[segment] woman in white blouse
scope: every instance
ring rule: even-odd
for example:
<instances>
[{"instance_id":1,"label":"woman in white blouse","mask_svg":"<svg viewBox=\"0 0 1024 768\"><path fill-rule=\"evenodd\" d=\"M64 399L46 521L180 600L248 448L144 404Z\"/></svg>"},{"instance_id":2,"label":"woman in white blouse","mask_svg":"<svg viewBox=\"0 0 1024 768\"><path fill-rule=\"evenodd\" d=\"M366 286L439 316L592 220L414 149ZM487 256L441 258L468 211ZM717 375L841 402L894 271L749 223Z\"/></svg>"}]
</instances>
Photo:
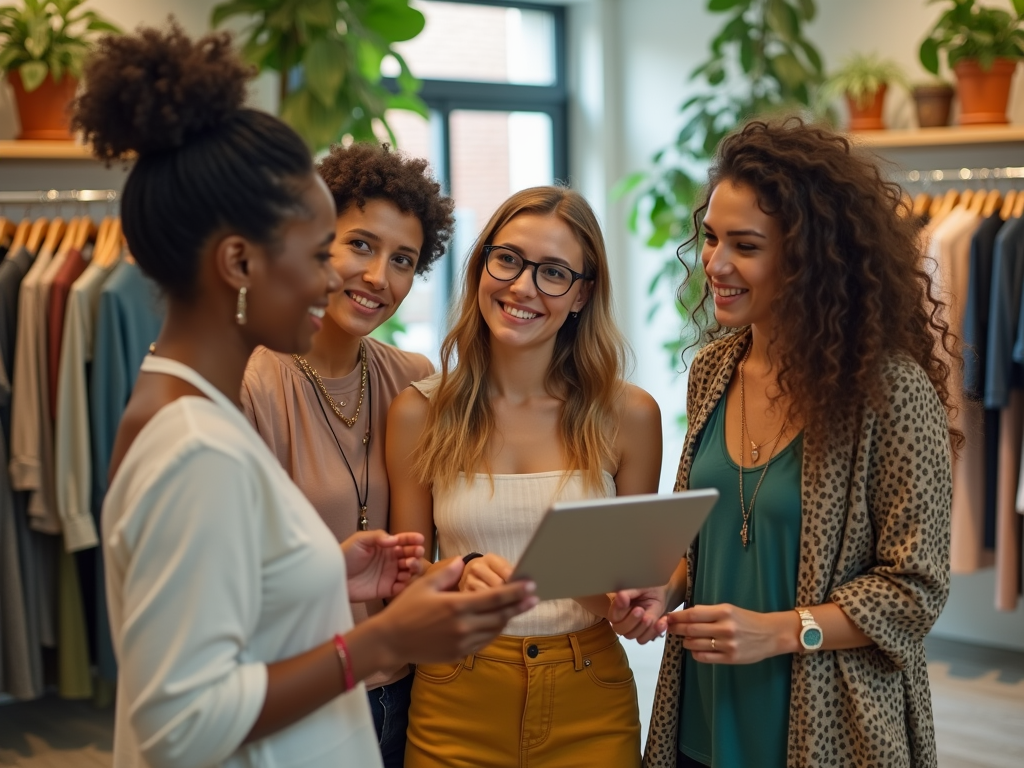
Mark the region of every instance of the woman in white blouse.
<instances>
[{"instance_id":1,"label":"woman in white blouse","mask_svg":"<svg viewBox=\"0 0 1024 768\"><path fill-rule=\"evenodd\" d=\"M118 433L102 524L111 626L119 667L114 766L380 766L380 757L361 679L402 662L441 661L486 645L509 619L535 602L521 585L470 598L445 590L459 581L461 561L408 585L423 550L419 534L363 533L339 545L239 410L240 384L249 354L259 344L284 352L306 352L339 279L329 260L335 221L334 204L299 136L277 118L241 106L249 71L235 55L225 34L191 41L176 26L105 39L86 69L86 89L76 102L74 120L103 160L138 156L125 186L121 212L126 240L139 265L162 287L167 304L166 321L144 364ZM385 611L354 628L348 600L396 597Z\"/></svg>"}]
</instances>

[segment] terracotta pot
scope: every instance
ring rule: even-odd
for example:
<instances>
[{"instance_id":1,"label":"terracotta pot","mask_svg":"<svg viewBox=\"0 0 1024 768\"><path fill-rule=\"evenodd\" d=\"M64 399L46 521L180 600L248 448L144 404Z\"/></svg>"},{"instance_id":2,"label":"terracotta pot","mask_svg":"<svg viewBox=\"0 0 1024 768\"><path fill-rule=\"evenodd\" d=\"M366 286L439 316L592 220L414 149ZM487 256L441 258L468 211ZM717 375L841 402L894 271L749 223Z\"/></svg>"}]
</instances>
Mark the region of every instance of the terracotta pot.
<instances>
[{"instance_id":1,"label":"terracotta pot","mask_svg":"<svg viewBox=\"0 0 1024 768\"><path fill-rule=\"evenodd\" d=\"M72 140L72 136L69 127L69 105L76 92L78 81L67 74L56 84L49 73L38 89L28 93L24 90L20 74L17 70L8 71L8 79L13 89L21 125L21 132L17 138L27 140Z\"/></svg>"},{"instance_id":2,"label":"terracotta pot","mask_svg":"<svg viewBox=\"0 0 1024 768\"><path fill-rule=\"evenodd\" d=\"M1016 68L1017 61L1012 59L996 59L990 70L984 71L976 60L959 60L953 68L957 76L960 107L959 124L964 125L991 124L1008 124L1006 113L1011 85L1011 80Z\"/></svg>"},{"instance_id":3,"label":"terracotta pot","mask_svg":"<svg viewBox=\"0 0 1024 768\"><path fill-rule=\"evenodd\" d=\"M882 114L887 85L883 83L875 92L870 102L863 109L858 105L856 100L847 95L846 99L850 115L849 130L854 131L879 130L886 128L882 119Z\"/></svg>"},{"instance_id":4,"label":"terracotta pot","mask_svg":"<svg viewBox=\"0 0 1024 768\"><path fill-rule=\"evenodd\" d=\"M917 85L911 90L915 103L919 128L940 127L948 125L950 115L952 98L955 92L951 85L945 84Z\"/></svg>"}]
</instances>

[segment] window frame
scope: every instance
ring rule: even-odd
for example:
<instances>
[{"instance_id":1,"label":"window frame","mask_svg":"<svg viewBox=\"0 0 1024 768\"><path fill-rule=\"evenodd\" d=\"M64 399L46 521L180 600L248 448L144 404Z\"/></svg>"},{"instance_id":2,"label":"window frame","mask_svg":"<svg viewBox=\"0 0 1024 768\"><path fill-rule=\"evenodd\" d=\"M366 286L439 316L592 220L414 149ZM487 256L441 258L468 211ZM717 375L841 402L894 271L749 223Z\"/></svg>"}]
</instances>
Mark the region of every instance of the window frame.
<instances>
[{"instance_id":1,"label":"window frame","mask_svg":"<svg viewBox=\"0 0 1024 768\"><path fill-rule=\"evenodd\" d=\"M566 8L561 5L550 5L512 0L443 0L459 4L535 10L551 14L554 26L554 83L550 85L534 85L421 78L422 87L418 94L430 111L430 121L435 143L434 150L438 180L447 194L451 194L451 140L450 121L452 111L531 112L548 114L552 127L552 167L554 180L567 180L569 176L568 120L569 100L567 81ZM453 259L449 255L442 262L444 266L444 300L446 304L455 279ZM383 78L384 84L395 93L399 90L395 78Z\"/></svg>"}]
</instances>

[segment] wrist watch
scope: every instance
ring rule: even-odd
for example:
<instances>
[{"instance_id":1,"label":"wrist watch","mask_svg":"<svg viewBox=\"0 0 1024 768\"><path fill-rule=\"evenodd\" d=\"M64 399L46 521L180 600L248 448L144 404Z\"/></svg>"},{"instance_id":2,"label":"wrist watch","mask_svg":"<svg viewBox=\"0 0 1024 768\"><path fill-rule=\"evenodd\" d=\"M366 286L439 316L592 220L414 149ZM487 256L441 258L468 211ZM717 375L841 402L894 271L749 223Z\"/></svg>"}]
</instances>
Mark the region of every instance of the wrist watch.
<instances>
[{"instance_id":1,"label":"wrist watch","mask_svg":"<svg viewBox=\"0 0 1024 768\"><path fill-rule=\"evenodd\" d=\"M802 626L799 636L799 640L802 647L805 652L818 650L823 645L823 633L821 627L816 622L812 613L808 610L804 608L797 608L796 611L800 617Z\"/></svg>"}]
</instances>

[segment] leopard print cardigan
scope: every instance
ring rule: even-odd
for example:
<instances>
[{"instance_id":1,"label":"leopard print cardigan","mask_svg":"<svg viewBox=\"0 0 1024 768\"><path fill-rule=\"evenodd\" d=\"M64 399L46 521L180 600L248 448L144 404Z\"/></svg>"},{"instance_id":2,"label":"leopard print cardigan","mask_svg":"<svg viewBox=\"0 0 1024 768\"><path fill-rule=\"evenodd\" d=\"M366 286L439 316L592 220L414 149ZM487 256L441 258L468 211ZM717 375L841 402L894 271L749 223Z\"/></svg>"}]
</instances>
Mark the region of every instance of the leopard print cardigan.
<instances>
[{"instance_id":1,"label":"leopard print cardigan","mask_svg":"<svg viewBox=\"0 0 1024 768\"><path fill-rule=\"evenodd\" d=\"M821 444L806 441L802 471L802 515L796 604L809 607L831 600L876 644L870 647L793 656L787 766L851 766L895 768L933 768L937 765L932 709L923 642L948 597L951 494L951 458L947 414L924 370L908 358L893 358L884 371L891 388L886 409L866 414L859 425L837 424ZM697 438L723 394L750 338L748 329L712 342L698 354L690 370L687 401L690 420L674 488L686 490ZM644 768L676 768L683 660L682 638L667 635L644 759ZM694 572L695 549L687 553L690 573Z\"/></svg>"}]
</instances>

